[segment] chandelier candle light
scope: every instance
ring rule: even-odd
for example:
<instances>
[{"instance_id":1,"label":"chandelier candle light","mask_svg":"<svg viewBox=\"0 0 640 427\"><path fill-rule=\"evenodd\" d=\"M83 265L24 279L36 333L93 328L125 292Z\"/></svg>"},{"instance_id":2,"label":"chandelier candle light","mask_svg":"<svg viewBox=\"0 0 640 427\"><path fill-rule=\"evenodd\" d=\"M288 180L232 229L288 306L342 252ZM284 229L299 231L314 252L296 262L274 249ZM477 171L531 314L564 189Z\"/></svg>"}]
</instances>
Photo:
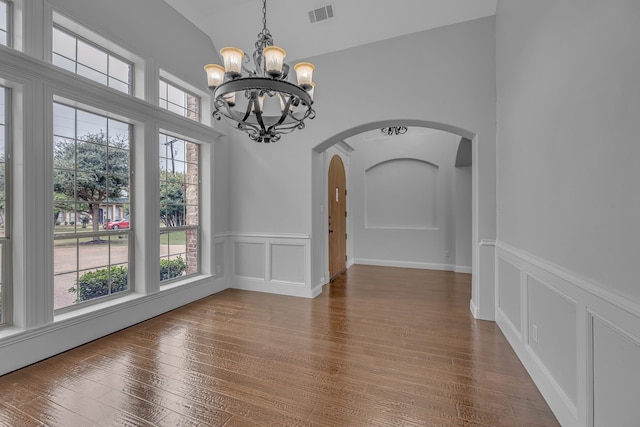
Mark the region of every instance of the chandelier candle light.
<instances>
[{"instance_id":1,"label":"chandelier candle light","mask_svg":"<svg viewBox=\"0 0 640 427\"><path fill-rule=\"evenodd\" d=\"M315 118L315 112L312 107L315 84L312 80L314 66L306 61L293 66L297 76L297 85L287 81L289 66L283 62L287 52L281 48L273 45L273 39L266 25L266 0L263 0L263 29L258 35L253 54L254 70L250 70L244 65L250 63L251 59L240 49L233 47L226 47L219 50L224 62L224 67L217 64L209 64L205 66L209 89L213 92L214 108L213 117L219 121L223 115L239 129L247 133L252 141L269 143L278 141L283 135L305 127L304 120Z\"/></svg>"}]
</instances>

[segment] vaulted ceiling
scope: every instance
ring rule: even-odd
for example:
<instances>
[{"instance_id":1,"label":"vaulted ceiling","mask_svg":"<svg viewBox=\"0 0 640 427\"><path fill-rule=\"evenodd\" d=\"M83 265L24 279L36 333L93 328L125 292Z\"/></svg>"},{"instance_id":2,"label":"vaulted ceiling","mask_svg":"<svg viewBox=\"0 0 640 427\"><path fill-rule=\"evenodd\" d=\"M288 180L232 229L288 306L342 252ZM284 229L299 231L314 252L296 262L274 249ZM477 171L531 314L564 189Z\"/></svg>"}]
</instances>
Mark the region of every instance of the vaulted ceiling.
<instances>
[{"instance_id":1,"label":"vaulted ceiling","mask_svg":"<svg viewBox=\"0 0 640 427\"><path fill-rule=\"evenodd\" d=\"M268 0L267 5L267 26L274 38L274 43L287 51L287 62L340 50L421 31L493 15L496 11L497 0L396 0L392 1L374 0ZM163 0L197 26L211 38L217 49L226 46L239 47L249 54L253 53L256 36L262 29L262 0ZM309 12L331 5L334 17L314 23L310 23ZM380 58L382 67L390 58ZM401 52L398 54L411 54L411 52Z\"/></svg>"}]
</instances>

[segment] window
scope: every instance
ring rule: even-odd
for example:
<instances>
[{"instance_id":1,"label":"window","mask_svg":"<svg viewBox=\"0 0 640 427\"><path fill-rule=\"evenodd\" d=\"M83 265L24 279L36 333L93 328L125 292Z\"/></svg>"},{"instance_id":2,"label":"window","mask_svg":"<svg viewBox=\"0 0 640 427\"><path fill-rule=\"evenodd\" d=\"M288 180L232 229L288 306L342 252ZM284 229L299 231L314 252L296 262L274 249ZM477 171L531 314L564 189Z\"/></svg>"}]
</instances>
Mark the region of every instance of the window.
<instances>
[{"instance_id":1,"label":"window","mask_svg":"<svg viewBox=\"0 0 640 427\"><path fill-rule=\"evenodd\" d=\"M130 218L131 206L131 168L130 140L131 126L124 122L54 102L53 176L54 266L55 310L129 290L131 275L129 271L133 223Z\"/></svg>"},{"instance_id":2,"label":"window","mask_svg":"<svg viewBox=\"0 0 640 427\"><path fill-rule=\"evenodd\" d=\"M195 121L200 121L200 97L184 90L166 81L161 79L159 83L159 89L160 107L168 110Z\"/></svg>"},{"instance_id":3,"label":"window","mask_svg":"<svg viewBox=\"0 0 640 427\"><path fill-rule=\"evenodd\" d=\"M133 67L131 63L96 45L78 36L54 25L53 32L53 49L52 60L53 64L70 71L128 94L133 94L132 71Z\"/></svg>"},{"instance_id":4,"label":"window","mask_svg":"<svg viewBox=\"0 0 640 427\"><path fill-rule=\"evenodd\" d=\"M0 0L0 45L11 46L11 33L10 29L11 19L11 3L6 0Z\"/></svg>"},{"instance_id":5,"label":"window","mask_svg":"<svg viewBox=\"0 0 640 427\"><path fill-rule=\"evenodd\" d=\"M160 186L160 280L165 281L179 277L199 273L199 192L200 188L199 171L199 144L187 141L164 134L160 134L159 140Z\"/></svg>"},{"instance_id":6,"label":"window","mask_svg":"<svg viewBox=\"0 0 640 427\"><path fill-rule=\"evenodd\" d=\"M8 209L7 184L7 155L8 151L7 147L7 143L10 139L8 128L8 98L9 90L0 86L0 324L8 323L10 320L7 315L8 311L7 284L7 257L10 252L9 247L9 240L7 222L8 221L7 214L11 211Z\"/></svg>"}]
</instances>

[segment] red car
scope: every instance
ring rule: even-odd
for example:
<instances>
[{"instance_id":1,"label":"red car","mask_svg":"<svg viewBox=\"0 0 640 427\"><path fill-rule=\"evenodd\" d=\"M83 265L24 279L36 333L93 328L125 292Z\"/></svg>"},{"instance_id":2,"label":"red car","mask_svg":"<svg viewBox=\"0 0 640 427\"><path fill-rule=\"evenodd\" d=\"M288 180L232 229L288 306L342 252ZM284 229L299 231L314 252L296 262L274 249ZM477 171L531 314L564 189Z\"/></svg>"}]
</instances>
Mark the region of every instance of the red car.
<instances>
[{"instance_id":1,"label":"red car","mask_svg":"<svg viewBox=\"0 0 640 427\"><path fill-rule=\"evenodd\" d=\"M126 218L116 218L115 220L111 221L108 222L103 225L104 229L113 230L129 228L130 226L129 220L129 216L128 215L124 217Z\"/></svg>"}]
</instances>

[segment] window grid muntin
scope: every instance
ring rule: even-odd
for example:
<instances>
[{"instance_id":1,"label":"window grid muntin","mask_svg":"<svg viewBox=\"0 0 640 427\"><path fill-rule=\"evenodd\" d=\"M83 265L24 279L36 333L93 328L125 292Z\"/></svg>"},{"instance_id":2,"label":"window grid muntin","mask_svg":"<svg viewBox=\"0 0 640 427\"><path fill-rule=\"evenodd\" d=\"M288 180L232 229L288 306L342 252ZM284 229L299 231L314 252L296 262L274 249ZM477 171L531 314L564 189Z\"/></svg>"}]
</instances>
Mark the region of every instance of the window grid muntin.
<instances>
[{"instance_id":1,"label":"window grid muntin","mask_svg":"<svg viewBox=\"0 0 640 427\"><path fill-rule=\"evenodd\" d=\"M180 138L176 138L160 132L159 148L159 163L167 165L166 170L159 166L160 178L160 208L176 205L167 203L163 204L163 183L167 191L169 182L169 170L168 165L173 162L185 164L184 178L181 182L184 187L191 186L195 188L196 203L188 203L188 194L184 193L184 217L185 224L170 226L160 218L160 242L161 246L160 260L171 260L181 256L187 264L185 274L172 278L162 279L162 266L161 267L161 285L201 273L201 267L200 250L201 246L200 217L201 184L200 175L200 149L199 144ZM171 235L181 234L185 233L184 251L172 252L171 247ZM184 147L184 156L172 159L168 153L169 146L173 147L173 142ZM188 147L194 147L197 158L196 162L188 160ZM195 209L195 224L189 224L188 207ZM189 250L189 233L193 233L192 236L195 240L196 247L194 252ZM195 173L190 177L188 171L190 165L195 168ZM195 269L189 262L196 262ZM172 165L172 174L176 174Z\"/></svg>"},{"instance_id":2,"label":"window grid muntin","mask_svg":"<svg viewBox=\"0 0 640 427\"><path fill-rule=\"evenodd\" d=\"M61 68L68 69L56 63L55 58L59 57L74 64L73 70L67 70L96 82L124 93L130 94L134 94L134 83L133 79L134 71L134 64L130 61L104 48L98 44L66 29L60 25L54 24L53 31L52 44L55 37L55 31L59 31L69 37L75 39L74 54L76 58L70 58L55 51L55 46L52 45L52 63ZM81 42L107 55L107 71L105 73L88 64L83 63L78 61L78 45ZM128 82L114 76L110 73L111 61L111 57L129 66L128 77ZM106 78L106 83L87 76L78 72L79 65L95 72ZM111 85L112 80L127 87L127 91L122 90L117 87Z\"/></svg>"},{"instance_id":3,"label":"window grid muntin","mask_svg":"<svg viewBox=\"0 0 640 427\"><path fill-rule=\"evenodd\" d=\"M122 291L111 293L112 285L108 286L108 294L83 301L72 302L61 306L54 300L54 309L58 314L83 306L119 297L133 290L133 255L134 251L133 242L133 223L132 219L128 229L110 230L102 230L102 224L98 225L98 231L82 231L78 218L81 211L77 207L89 203L78 199L76 182L74 177L74 195L73 200L61 203L54 201L54 208L70 204L74 207L70 212L74 217L73 231L64 232L54 229L54 284L58 276L75 274L75 280L73 285L78 291L77 280L85 272L107 269L109 276L115 267L126 266L127 270L127 288ZM70 172L76 176L83 173L93 173L85 171L78 170L78 144L92 144L86 136L77 134L80 127L78 120L79 114L105 118L106 130L102 131L104 135L104 146L109 158L109 149L124 151L128 153L127 164L128 170L126 192L126 203L122 203L130 213L133 181L131 166L133 162L131 149L133 130L130 124L59 102L54 102L54 113L56 105L73 111L73 132L56 133L57 128L55 124L59 117L54 114L54 145L56 140L71 140L74 145L74 154L73 168L63 168L54 161L53 171L63 171ZM81 260L86 255L81 254L81 239L91 239L95 237L107 239L107 264L82 269ZM75 269L61 271L57 270L56 253L56 242L75 240ZM117 132L126 128L128 132L126 136L126 151L115 147L111 144L117 144L115 135L111 134L111 123L124 126L115 126ZM126 261L113 262L112 250L115 242L119 243L122 239L126 239ZM106 206L106 212L114 203L107 197L106 201L100 202L100 206ZM109 166L104 172L107 177L105 186L108 190L109 176ZM107 216L102 216L103 222Z\"/></svg>"},{"instance_id":4,"label":"window grid muntin","mask_svg":"<svg viewBox=\"0 0 640 427\"><path fill-rule=\"evenodd\" d=\"M201 97L164 78L160 78L159 83L159 104L161 108L168 110L194 121L198 122L200 121L201 101ZM169 93L170 88L183 93L185 104L185 106L180 105L170 100ZM188 98L189 96L195 99L195 108L190 109ZM181 111L180 112L174 111L170 108L171 105ZM167 88L163 91L163 85Z\"/></svg>"}]
</instances>

